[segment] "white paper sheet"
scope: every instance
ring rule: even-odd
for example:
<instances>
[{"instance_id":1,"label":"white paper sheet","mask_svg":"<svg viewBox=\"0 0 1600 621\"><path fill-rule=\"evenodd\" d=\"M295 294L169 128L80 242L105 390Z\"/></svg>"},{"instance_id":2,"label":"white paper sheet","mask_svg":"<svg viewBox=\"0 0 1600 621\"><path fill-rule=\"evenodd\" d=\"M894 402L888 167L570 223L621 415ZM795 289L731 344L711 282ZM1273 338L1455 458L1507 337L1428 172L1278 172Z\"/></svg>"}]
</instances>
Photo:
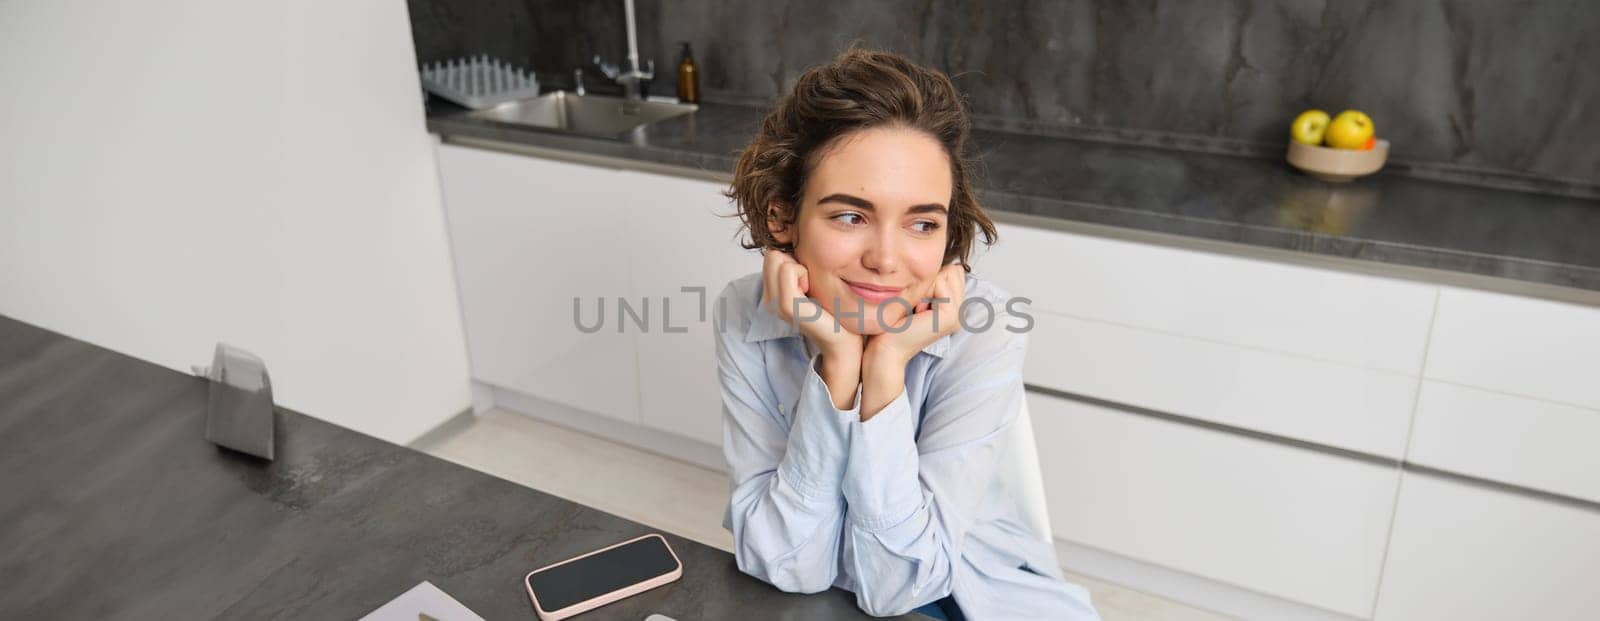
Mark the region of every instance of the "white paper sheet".
<instances>
[{"instance_id":1,"label":"white paper sheet","mask_svg":"<svg viewBox=\"0 0 1600 621\"><path fill-rule=\"evenodd\" d=\"M421 615L426 615L438 621L485 621L469 609L429 582L424 581L387 603L363 617L360 621L418 621Z\"/></svg>"}]
</instances>

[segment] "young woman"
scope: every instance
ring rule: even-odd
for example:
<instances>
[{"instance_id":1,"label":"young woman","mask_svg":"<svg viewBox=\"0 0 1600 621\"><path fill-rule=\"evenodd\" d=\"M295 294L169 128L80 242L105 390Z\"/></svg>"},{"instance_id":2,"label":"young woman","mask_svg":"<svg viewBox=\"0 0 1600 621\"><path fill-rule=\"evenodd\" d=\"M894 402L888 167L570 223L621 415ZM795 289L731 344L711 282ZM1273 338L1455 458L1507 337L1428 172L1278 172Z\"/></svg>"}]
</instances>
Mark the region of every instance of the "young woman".
<instances>
[{"instance_id":1,"label":"young woman","mask_svg":"<svg viewBox=\"0 0 1600 621\"><path fill-rule=\"evenodd\" d=\"M724 408L724 449L732 480L732 497L723 524L733 532L739 569L789 592L815 593L835 585L854 592L861 610L879 616L918 611L947 619L1097 619L1086 590L1063 581L1052 547L1031 535L998 484L996 471L1023 398L1022 371L1028 322L1014 321L1007 294L966 272L974 239L992 244L996 230L975 199L963 156L970 124L949 78L893 54L853 49L801 76L793 91L767 116L739 159L730 193L751 236L745 247L765 249L763 270L730 283L715 304L718 364Z\"/></svg>"}]
</instances>

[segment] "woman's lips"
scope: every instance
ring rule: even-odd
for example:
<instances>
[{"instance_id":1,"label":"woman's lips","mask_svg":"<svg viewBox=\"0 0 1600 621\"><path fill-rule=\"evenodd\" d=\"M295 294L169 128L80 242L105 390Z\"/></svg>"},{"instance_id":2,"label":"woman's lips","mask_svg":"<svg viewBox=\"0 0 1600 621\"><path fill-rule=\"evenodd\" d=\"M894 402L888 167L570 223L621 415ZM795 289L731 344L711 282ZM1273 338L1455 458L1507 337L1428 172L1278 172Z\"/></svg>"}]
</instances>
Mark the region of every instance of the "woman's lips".
<instances>
[{"instance_id":1,"label":"woman's lips","mask_svg":"<svg viewBox=\"0 0 1600 621\"><path fill-rule=\"evenodd\" d=\"M868 303L879 304L898 296L904 288L894 288L871 285L844 280L848 288L858 296Z\"/></svg>"}]
</instances>

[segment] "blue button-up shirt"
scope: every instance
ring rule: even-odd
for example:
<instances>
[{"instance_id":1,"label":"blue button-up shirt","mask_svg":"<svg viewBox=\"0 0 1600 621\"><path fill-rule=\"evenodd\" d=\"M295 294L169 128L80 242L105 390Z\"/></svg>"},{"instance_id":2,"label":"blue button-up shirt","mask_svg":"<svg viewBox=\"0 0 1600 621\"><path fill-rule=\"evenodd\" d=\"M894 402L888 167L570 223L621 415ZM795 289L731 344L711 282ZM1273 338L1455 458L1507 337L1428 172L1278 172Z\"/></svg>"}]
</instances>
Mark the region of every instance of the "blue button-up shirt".
<instances>
[{"instance_id":1,"label":"blue button-up shirt","mask_svg":"<svg viewBox=\"0 0 1600 621\"><path fill-rule=\"evenodd\" d=\"M980 303L963 307L973 328L942 337L919 352L907 365L904 392L866 423L860 422L858 409L838 410L816 368L817 351L795 326L774 315L761 304L763 283L759 273L736 279L723 290L714 306L714 329L723 404L723 447L731 478L731 500L723 521L734 536L738 568L787 592L815 593L837 586L853 592L862 611L879 616L896 615L951 595L970 619L1098 619L1087 590L1064 581L1051 545L1032 535L996 480L996 468L1024 399L1022 377L1027 334L1005 329L1032 325L1007 313L1008 295L968 274L965 297L990 301L994 323L979 331L988 319Z\"/></svg>"}]
</instances>

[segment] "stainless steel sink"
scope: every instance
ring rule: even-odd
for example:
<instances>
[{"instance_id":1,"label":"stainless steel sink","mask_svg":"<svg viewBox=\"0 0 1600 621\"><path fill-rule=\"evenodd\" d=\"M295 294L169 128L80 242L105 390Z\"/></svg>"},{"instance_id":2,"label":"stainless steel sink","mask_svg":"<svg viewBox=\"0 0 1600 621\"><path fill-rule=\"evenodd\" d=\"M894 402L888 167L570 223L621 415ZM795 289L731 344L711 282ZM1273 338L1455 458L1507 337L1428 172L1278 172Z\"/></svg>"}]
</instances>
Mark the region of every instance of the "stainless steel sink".
<instances>
[{"instance_id":1,"label":"stainless steel sink","mask_svg":"<svg viewBox=\"0 0 1600 621\"><path fill-rule=\"evenodd\" d=\"M514 124L610 138L618 137L629 130L649 123L690 113L697 109L697 105L649 101L630 100L617 97L587 94L578 95L563 90L533 98L509 102L491 108L468 113L473 117Z\"/></svg>"}]
</instances>

